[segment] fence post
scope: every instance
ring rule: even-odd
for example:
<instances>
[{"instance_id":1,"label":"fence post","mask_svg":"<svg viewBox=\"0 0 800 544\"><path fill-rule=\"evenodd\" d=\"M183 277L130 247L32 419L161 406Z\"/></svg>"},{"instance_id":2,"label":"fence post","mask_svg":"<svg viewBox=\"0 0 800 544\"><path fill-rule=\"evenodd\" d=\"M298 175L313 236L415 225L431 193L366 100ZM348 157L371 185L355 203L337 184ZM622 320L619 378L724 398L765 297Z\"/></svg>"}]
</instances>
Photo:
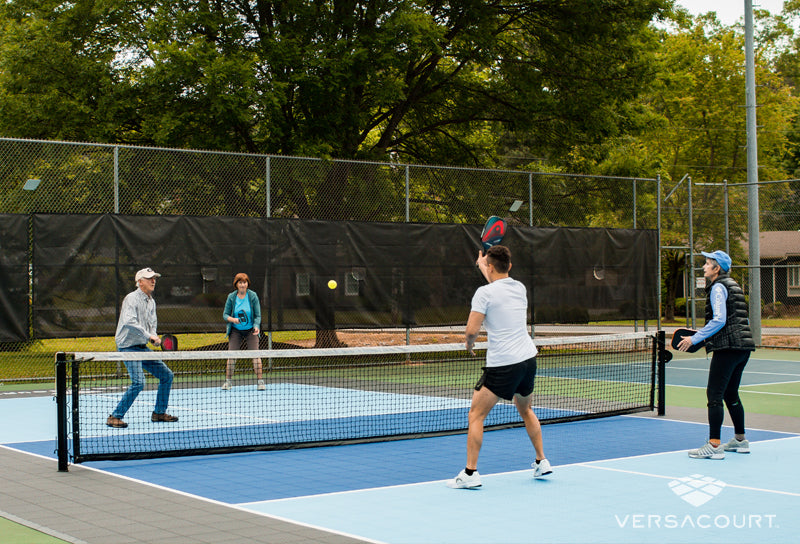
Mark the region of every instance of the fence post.
<instances>
[{"instance_id":1,"label":"fence post","mask_svg":"<svg viewBox=\"0 0 800 544\"><path fill-rule=\"evenodd\" d=\"M410 222L410 167L407 163L405 166L405 221L406 223ZM406 325L406 345L410 345L410 325ZM407 295L403 293L404 299Z\"/></svg>"},{"instance_id":2,"label":"fence post","mask_svg":"<svg viewBox=\"0 0 800 544\"><path fill-rule=\"evenodd\" d=\"M691 294L687 302L691 301L691 328L696 329L696 284L694 258L693 225L693 211L692 188L692 177L687 177L688 201L688 219L689 249L689 261L688 265L689 275L689 285L690 291L686 294ZM690 309L687 306L687 315Z\"/></svg>"},{"instance_id":3,"label":"fence post","mask_svg":"<svg viewBox=\"0 0 800 544\"><path fill-rule=\"evenodd\" d=\"M410 222L410 167L407 163L405 166L405 222Z\"/></svg>"},{"instance_id":4,"label":"fence post","mask_svg":"<svg viewBox=\"0 0 800 544\"><path fill-rule=\"evenodd\" d=\"M269 218L271 217L271 157L267 155L266 159L265 170L265 179L266 201L266 217Z\"/></svg>"},{"instance_id":5,"label":"fence post","mask_svg":"<svg viewBox=\"0 0 800 544\"><path fill-rule=\"evenodd\" d=\"M657 212L656 225L657 223L657 280L656 284L658 288L657 307L657 330L661 330L662 322L661 318L662 314L662 280L661 267L662 261L661 257L662 247L662 240L661 209L662 205L661 194L662 190L661 183L661 176L659 172L656 178L656 190Z\"/></svg>"},{"instance_id":6,"label":"fence post","mask_svg":"<svg viewBox=\"0 0 800 544\"><path fill-rule=\"evenodd\" d=\"M724 194L724 206L725 228L725 250L730 256L730 241L729 218L729 198L728 179L723 180Z\"/></svg>"},{"instance_id":7,"label":"fence post","mask_svg":"<svg viewBox=\"0 0 800 544\"><path fill-rule=\"evenodd\" d=\"M529 184L528 191L529 216L529 226L533 227L533 201L532 203L533 195L532 180L533 174L531 171L528 175L528 180Z\"/></svg>"},{"instance_id":8,"label":"fence post","mask_svg":"<svg viewBox=\"0 0 800 544\"><path fill-rule=\"evenodd\" d=\"M119 146L114 146L113 157L113 163L114 195L114 213L119 215L119 150Z\"/></svg>"}]
</instances>

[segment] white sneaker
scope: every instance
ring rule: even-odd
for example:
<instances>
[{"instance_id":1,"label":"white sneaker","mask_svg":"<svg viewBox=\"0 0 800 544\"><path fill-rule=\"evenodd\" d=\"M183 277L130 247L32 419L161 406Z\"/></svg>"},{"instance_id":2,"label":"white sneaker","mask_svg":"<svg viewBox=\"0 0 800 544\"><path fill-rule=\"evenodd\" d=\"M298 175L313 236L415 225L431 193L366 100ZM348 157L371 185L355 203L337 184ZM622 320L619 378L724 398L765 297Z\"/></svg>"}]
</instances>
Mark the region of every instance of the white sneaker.
<instances>
[{"instance_id":1,"label":"white sneaker","mask_svg":"<svg viewBox=\"0 0 800 544\"><path fill-rule=\"evenodd\" d=\"M262 391L266 390L266 386L264 380L262 379L263 380L258 380L258 383L257 390Z\"/></svg>"},{"instance_id":2,"label":"white sneaker","mask_svg":"<svg viewBox=\"0 0 800 544\"><path fill-rule=\"evenodd\" d=\"M471 476L466 474L465 470L463 470L453 479L447 481L447 486L451 488L462 489L470 489L482 486L479 473L476 470Z\"/></svg>"},{"instance_id":3,"label":"white sneaker","mask_svg":"<svg viewBox=\"0 0 800 544\"><path fill-rule=\"evenodd\" d=\"M229 381L226 380L222 386L221 389L224 390L230 390L231 386Z\"/></svg>"},{"instance_id":4,"label":"white sneaker","mask_svg":"<svg viewBox=\"0 0 800 544\"><path fill-rule=\"evenodd\" d=\"M744 454L750 453L749 441L746 439L739 441L734 436L730 441L723 445L724 451L729 452L746 453Z\"/></svg>"},{"instance_id":5,"label":"white sneaker","mask_svg":"<svg viewBox=\"0 0 800 544\"><path fill-rule=\"evenodd\" d=\"M534 468L534 478L541 478L550 474L552 474L552 469L549 462L546 458L536 462L532 464L532 468Z\"/></svg>"},{"instance_id":6,"label":"white sneaker","mask_svg":"<svg viewBox=\"0 0 800 544\"><path fill-rule=\"evenodd\" d=\"M688 453L689 457L697 459L707 459L720 460L725 458L725 451L723 445L714 446L709 442L702 447L697 449L689 450Z\"/></svg>"}]
</instances>

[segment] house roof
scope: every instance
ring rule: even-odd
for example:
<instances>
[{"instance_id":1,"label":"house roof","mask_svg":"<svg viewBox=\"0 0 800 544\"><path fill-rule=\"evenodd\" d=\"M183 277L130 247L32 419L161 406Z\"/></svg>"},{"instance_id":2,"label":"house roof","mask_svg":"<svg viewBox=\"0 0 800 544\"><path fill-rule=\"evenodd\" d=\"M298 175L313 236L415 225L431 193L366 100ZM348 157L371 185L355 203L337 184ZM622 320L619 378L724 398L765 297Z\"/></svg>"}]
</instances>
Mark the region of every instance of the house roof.
<instances>
[{"instance_id":1,"label":"house roof","mask_svg":"<svg viewBox=\"0 0 800 544\"><path fill-rule=\"evenodd\" d=\"M800 231L767 231L759 233L759 251L761 259L782 259L791 256L800 256ZM746 240L741 243L746 253L749 249L749 245Z\"/></svg>"}]
</instances>

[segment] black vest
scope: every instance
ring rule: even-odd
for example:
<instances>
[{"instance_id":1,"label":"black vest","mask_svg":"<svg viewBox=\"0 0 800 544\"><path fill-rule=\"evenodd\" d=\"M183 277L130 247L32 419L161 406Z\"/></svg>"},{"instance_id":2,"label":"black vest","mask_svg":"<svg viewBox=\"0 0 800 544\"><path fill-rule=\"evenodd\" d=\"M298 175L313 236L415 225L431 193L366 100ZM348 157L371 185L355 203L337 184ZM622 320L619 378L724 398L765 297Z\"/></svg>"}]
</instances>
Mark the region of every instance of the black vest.
<instances>
[{"instance_id":1,"label":"black vest","mask_svg":"<svg viewBox=\"0 0 800 544\"><path fill-rule=\"evenodd\" d=\"M727 319L722 329L706 340L706 352L728 349L754 351L755 346L749 324L748 306L743 292L739 285L728 275L720 275L711 285L706 288L706 303L705 312L706 324L713 319L713 309L711 305L710 295L712 286L717 283L722 284L728 291L726 306Z\"/></svg>"}]
</instances>

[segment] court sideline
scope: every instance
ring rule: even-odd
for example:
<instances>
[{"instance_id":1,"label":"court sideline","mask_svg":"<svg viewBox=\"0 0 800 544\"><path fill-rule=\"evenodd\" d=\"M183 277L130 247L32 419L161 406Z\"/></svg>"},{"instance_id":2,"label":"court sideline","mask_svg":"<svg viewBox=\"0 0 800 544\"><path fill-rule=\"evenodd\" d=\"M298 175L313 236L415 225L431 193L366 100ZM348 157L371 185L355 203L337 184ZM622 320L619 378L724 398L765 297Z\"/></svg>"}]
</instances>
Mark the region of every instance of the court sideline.
<instances>
[{"instance_id":1,"label":"court sideline","mask_svg":"<svg viewBox=\"0 0 800 544\"><path fill-rule=\"evenodd\" d=\"M0 515L69 542L80 543L126 544L168 542L173 544L241 542L278 543L312 542L345 544L363 541L251 513L232 506L179 493L79 465L71 465L68 473L57 473L55 460L27 454L0 445Z\"/></svg>"},{"instance_id":2,"label":"court sideline","mask_svg":"<svg viewBox=\"0 0 800 544\"><path fill-rule=\"evenodd\" d=\"M149 543L262 542L283 543L306 542L362 542L366 540L322 530L251 512L222 501L216 501L104 472L80 465L70 465L70 473L59 473L49 451L37 456L0 446L0 516L16 521L69 542L104 543ZM748 413L748 428L778 431L800 434L800 418ZM706 424L706 409L679 407L667 407L667 419ZM221 487L225 486L225 468L217 471ZM265 478L254 481L253 486L270 486ZM324 478L324 466L320 466L318 478ZM573 433L565 429L554 434ZM433 477L449 478L449 473ZM731 425L726 415L726 425ZM654 419L663 419L651 414Z\"/></svg>"},{"instance_id":3,"label":"court sideline","mask_svg":"<svg viewBox=\"0 0 800 544\"><path fill-rule=\"evenodd\" d=\"M185 543L264 542L276 543L319 542L347 544L366 540L320 530L253 513L226 504L117 476L80 465L71 465L68 473L57 473L55 460L20 452L0 445L0 516L23 521L27 525L69 542L80 543L127 544L167 542L176 544ZM754 428L800 433L800 418L751 415L750 422ZM668 418L703 423L706 415L704 410L685 408L668 409Z\"/></svg>"}]
</instances>

